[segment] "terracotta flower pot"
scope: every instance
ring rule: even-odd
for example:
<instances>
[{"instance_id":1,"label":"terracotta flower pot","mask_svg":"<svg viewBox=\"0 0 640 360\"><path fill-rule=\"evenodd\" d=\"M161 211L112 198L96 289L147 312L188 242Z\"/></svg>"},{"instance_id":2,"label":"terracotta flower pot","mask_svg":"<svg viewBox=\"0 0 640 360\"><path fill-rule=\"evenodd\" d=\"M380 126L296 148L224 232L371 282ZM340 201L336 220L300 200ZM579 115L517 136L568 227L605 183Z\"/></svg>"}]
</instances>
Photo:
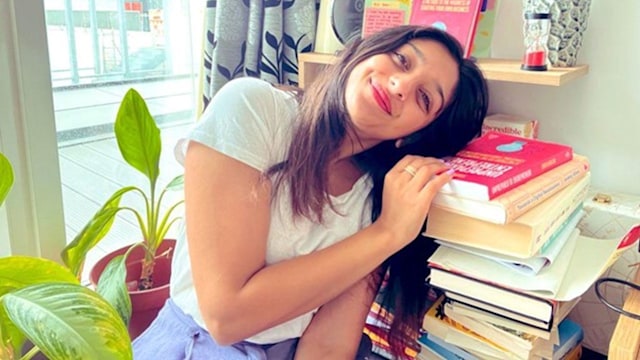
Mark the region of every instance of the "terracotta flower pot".
<instances>
[{"instance_id":1,"label":"terracotta flower pot","mask_svg":"<svg viewBox=\"0 0 640 360\"><path fill-rule=\"evenodd\" d=\"M147 290L137 290L137 283L141 270L141 265L144 254L144 250L138 247L131 252L126 262L127 274L126 280L132 304L132 314L128 328L130 336L132 340L141 334L150 324L155 318L169 296L169 283L171 272L171 261L176 240L172 239L165 239L156 252L157 257L153 274L154 288ZM128 250L130 246L126 246L109 253L99 260L90 271L90 281L95 287L100 276L109 262L115 257L123 254ZM166 256L158 256L158 255L166 253Z\"/></svg>"}]
</instances>

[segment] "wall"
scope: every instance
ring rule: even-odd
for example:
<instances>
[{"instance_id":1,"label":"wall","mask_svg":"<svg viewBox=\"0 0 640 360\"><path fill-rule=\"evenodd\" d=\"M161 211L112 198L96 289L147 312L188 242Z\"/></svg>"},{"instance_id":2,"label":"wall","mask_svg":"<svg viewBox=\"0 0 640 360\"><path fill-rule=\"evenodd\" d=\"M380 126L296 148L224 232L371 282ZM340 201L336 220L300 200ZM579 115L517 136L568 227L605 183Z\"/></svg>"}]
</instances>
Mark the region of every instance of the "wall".
<instances>
[{"instance_id":1,"label":"wall","mask_svg":"<svg viewBox=\"0 0 640 360\"><path fill-rule=\"evenodd\" d=\"M640 80L640 43L637 38L640 33L640 2L636 0L592 0L589 22L577 63L589 63L589 73L584 77L558 88L541 86L491 82L491 112L506 112L537 118L540 122L540 138L571 144L577 152L590 157L592 165L592 182L595 187L640 195ZM494 38L492 44L492 57L519 58L523 55L523 42L521 13L522 9L521 0L501 0L496 21Z\"/></svg>"}]
</instances>

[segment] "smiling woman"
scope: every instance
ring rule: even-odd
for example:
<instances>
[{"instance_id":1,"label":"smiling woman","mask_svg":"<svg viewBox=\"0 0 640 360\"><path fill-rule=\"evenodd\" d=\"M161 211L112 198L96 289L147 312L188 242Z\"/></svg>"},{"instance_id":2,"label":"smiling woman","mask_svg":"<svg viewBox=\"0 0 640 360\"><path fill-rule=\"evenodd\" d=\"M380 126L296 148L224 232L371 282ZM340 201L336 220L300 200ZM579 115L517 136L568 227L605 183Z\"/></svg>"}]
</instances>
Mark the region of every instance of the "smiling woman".
<instances>
[{"instance_id":1,"label":"smiling woman","mask_svg":"<svg viewBox=\"0 0 640 360\"><path fill-rule=\"evenodd\" d=\"M478 134L488 105L487 86L476 64L463 58L459 44L447 34L435 29L409 26L390 29L350 43L334 65L303 94L288 92L256 78L232 79L216 93L197 125L177 146L178 160L185 165L186 232L179 236L173 261L170 299L147 331L134 341L134 353L138 359L152 358L160 351L170 359L183 357L186 347L193 358L205 358L210 353L226 359L245 359L247 352L263 359L273 348L299 358L364 358L370 355L362 336L364 321L385 273L390 273L383 300L395 310L389 336L395 354L400 356L404 347L415 343L426 295L424 284L427 257L433 243L418 236L434 196L440 187L452 178L447 166L433 155L451 155Z\"/></svg>"},{"instance_id":2,"label":"smiling woman","mask_svg":"<svg viewBox=\"0 0 640 360\"><path fill-rule=\"evenodd\" d=\"M354 127L363 131L356 135L364 146L372 140L374 145L382 141L401 138L425 127L439 115L446 104L451 102L458 79L458 66L445 46L433 40L415 39L393 51L372 56L357 65L350 75L346 87L346 106Z\"/></svg>"}]
</instances>

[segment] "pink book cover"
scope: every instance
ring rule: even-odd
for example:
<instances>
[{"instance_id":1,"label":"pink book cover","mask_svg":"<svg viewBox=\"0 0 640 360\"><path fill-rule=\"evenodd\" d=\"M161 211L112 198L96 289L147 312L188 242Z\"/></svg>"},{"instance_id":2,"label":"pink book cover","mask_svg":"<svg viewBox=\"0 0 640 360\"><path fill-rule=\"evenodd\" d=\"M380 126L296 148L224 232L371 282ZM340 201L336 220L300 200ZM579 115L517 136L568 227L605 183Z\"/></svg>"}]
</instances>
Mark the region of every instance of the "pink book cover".
<instances>
[{"instance_id":1,"label":"pink book cover","mask_svg":"<svg viewBox=\"0 0 640 360\"><path fill-rule=\"evenodd\" d=\"M490 200L556 167L569 161L573 158L573 150L569 145L521 137L490 131L471 142L456 155L445 160L455 171L453 179L442 188L441 192L454 194L462 197L483 200Z\"/></svg>"},{"instance_id":2,"label":"pink book cover","mask_svg":"<svg viewBox=\"0 0 640 360\"><path fill-rule=\"evenodd\" d=\"M432 26L442 29L456 38L461 44L464 50L464 57L470 56L482 5L483 0L414 0L412 6L411 14L409 24Z\"/></svg>"}]
</instances>

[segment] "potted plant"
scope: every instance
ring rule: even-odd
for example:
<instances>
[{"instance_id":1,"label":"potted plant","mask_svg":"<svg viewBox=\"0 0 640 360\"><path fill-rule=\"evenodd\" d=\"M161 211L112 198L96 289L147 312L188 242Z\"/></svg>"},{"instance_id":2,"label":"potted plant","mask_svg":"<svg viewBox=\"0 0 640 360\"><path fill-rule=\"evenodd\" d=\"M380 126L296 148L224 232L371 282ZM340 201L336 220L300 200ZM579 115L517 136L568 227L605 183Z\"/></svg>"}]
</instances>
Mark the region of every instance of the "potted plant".
<instances>
[{"instance_id":1,"label":"potted plant","mask_svg":"<svg viewBox=\"0 0 640 360\"><path fill-rule=\"evenodd\" d=\"M175 201L165 210L161 207L168 191L183 188L183 175L178 175L159 192L157 180L160 172L159 165L161 150L161 134L142 96L135 89L130 89L125 95L118 110L114 126L115 137L122 157L129 165L143 174L148 180L148 189L142 189L136 186L126 186L116 191L92 217L85 226L63 250L61 255L64 262L76 275L80 276L87 252L100 242L109 231L119 212L128 212L134 215L141 231L139 235L141 241L110 253L98 261L91 271L90 278L95 283L108 263L117 256L123 256L127 271L127 282L133 308L129 328L131 338L134 338L144 330L155 317L169 295L168 283L170 274L170 263L175 240L165 238L169 229L180 217L172 216L175 210L182 204L184 200ZM127 194L136 195L142 203L142 210L120 204L121 199Z\"/></svg>"},{"instance_id":2,"label":"potted plant","mask_svg":"<svg viewBox=\"0 0 640 360\"><path fill-rule=\"evenodd\" d=\"M112 290L125 287L116 285L101 286L96 292L81 285L75 275L67 268L53 261L42 258L22 256L9 256L0 258L0 277L2 281L0 288L0 359L30 359L39 352L51 359L132 359L131 343L126 326L126 302L123 310L117 311L99 292L106 289ZM0 204L1 206L13 183L13 171L9 161L0 153ZM115 261L109 270L124 276L124 268ZM110 297L113 293L106 292L105 296ZM27 354L22 355L24 348ZM117 280L117 274L112 279Z\"/></svg>"}]
</instances>

